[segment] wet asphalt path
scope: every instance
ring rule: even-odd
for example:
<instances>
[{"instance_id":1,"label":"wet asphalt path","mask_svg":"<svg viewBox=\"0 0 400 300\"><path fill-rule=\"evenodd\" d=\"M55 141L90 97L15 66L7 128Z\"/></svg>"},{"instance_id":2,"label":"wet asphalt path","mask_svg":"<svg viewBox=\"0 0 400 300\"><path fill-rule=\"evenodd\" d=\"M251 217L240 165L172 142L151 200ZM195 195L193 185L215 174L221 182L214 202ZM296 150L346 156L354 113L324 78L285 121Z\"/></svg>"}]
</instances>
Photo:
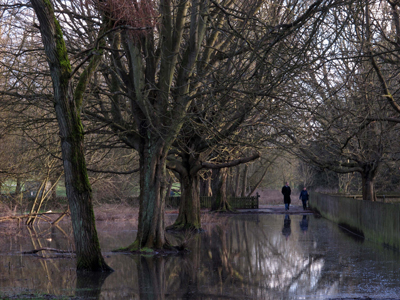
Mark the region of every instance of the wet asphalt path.
<instances>
[{"instance_id":1,"label":"wet asphalt path","mask_svg":"<svg viewBox=\"0 0 400 300\"><path fill-rule=\"evenodd\" d=\"M285 211L285 207L282 203L282 205L261 205L260 204L259 209L237 209L238 212L243 213L251 213L272 214L282 214L297 215L302 214L300 215L309 214L314 214L312 213L314 212L309 209L305 210L304 211L302 206L298 205L290 205L289 211Z\"/></svg>"}]
</instances>

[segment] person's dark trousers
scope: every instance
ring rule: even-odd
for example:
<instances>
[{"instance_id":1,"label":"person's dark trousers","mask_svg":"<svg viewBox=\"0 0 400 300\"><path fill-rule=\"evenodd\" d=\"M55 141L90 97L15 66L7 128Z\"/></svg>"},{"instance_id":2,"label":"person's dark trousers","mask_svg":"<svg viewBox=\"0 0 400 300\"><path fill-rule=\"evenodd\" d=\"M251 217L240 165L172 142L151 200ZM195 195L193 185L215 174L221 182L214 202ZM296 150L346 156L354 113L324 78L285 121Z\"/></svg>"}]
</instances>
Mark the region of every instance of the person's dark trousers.
<instances>
[{"instance_id":1,"label":"person's dark trousers","mask_svg":"<svg viewBox=\"0 0 400 300\"><path fill-rule=\"evenodd\" d=\"M289 205L289 203L285 203L285 210L289 210L290 203Z\"/></svg>"},{"instance_id":2,"label":"person's dark trousers","mask_svg":"<svg viewBox=\"0 0 400 300\"><path fill-rule=\"evenodd\" d=\"M303 209L306 210L307 208L307 200L302 200L303 205Z\"/></svg>"}]
</instances>

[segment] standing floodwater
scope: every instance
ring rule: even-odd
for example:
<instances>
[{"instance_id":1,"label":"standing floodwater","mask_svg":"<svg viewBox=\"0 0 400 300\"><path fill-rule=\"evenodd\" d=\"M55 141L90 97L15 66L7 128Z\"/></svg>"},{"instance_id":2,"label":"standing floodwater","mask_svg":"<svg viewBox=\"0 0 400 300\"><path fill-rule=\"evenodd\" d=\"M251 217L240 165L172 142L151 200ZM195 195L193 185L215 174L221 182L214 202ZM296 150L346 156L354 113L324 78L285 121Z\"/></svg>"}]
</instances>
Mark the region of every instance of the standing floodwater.
<instances>
[{"instance_id":1,"label":"standing floodwater","mask_svg":"<svg viewBox=\"0 0 400 300\"><path fill-rule=\"evenodd\" d=\"M108 276L76 276L75 261L67 255L56 258L44 258L19 254L24 251L45 247L61 249L71 249L73 242L66 237L71 235L67 225L62 231L56 228L36 228L36 232L27 238L26 232L1 239L0 295L24 293L36 293L77 296L95 299L319 299L361 297L397 299L400 294L400 257L399 253L370 242L356 239L331 222L324 219L318 219L311 215L289 215L251 214L230 216L218 226L194 237L187 242L190 253L172 256L143 256L115 253L110 250L125 246L133 240L136 233L120 224L115 228L110 221L104 226L98 221L98 228L103 250L107 263L116 271ZM176 240L189 239L187 235L169 238Z\"/></svg>"}]
</instances>

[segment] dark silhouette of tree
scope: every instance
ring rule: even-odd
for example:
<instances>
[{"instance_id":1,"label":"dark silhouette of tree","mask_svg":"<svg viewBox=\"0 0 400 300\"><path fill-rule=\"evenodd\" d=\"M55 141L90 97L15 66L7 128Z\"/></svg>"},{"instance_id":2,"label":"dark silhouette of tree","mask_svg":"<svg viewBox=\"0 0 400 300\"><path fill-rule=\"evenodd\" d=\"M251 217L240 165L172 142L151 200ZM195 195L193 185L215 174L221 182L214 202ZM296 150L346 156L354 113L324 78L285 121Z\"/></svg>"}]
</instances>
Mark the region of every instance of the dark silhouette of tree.
<instances>
[{"instance_id":1,"label":"dark silhouette of tree","mask_svg":"<svg viewBox=\"0 0 400 300\"><path fill-rule=\"evenodd\" d=\"M111 269L105 262L101 252L96 230L92 202L92 190L88 178L83 148L83 128L80 117L83 95L88 82L100 61L101 55L93 55L89 63L80 76L77 86L73 89L71 77L72 70L61 27L55 15L51 1L32 0L31 3L40 23L40 30L53 84L54 100L54 105L60 132L62 154L65 176L65 183L71 214L77 257L77 271L111 271ZM98 47L96 51L102 51Z\"/></svg>"},{"instance_id":2,"label":"dark silhouette of tree","mask_svg":"<svg viewBox=\"0 0 400 300\"><path fill-rule=\"evenodd\" d=\"M295 153L305 161L341 174L355 172L360 174L363 199L376 201L375 181L380 168L383 164L397 159L398 147L392 142L398 131L397 124L392 116L395 103L389 89L389 85L383 82L383 73L371 51L377 47L372 45L381 43L377 28L383 28L371 21L371 15L378 15L385 12L374 1L361 6L348 5L343 7L342 15L332 22L338 25L331 28L332 37L329 52L323 59L317 61L316 58L324 56L318 48L309 58L310 62L308 71L291 86L297 92L290 95L298 99L291 123L287 125L286 133L289 139L285 141L281 139L282 145L288 142L284 147ZM371 33L373 27L375 31ZM382 93L387 96L382 97Z\"/></svg>"}]
</instances>

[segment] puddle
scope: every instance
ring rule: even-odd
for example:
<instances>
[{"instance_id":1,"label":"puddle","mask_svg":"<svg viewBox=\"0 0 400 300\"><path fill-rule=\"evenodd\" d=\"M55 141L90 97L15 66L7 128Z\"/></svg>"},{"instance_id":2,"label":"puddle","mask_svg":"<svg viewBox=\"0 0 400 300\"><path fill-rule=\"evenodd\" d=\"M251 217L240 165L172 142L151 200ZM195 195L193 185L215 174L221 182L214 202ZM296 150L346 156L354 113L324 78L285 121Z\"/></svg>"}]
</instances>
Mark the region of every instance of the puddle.
<instances>
[{"instance_id":1,"label":"puddle","mask_svg":"<svg viewBox=\"0 0 400 300\"><path fill-rule=\"evenodd\" d=\"M96 223L105 260L116 271L108 276L76 276L74 256L65 255L61 258L49 258L54 253L48 252L42 257L20 254L24 251L45 247L68 250L73 249L72 230L66 221L59 228L42 225L29 232L26 227L21 227L21 231L5 236L0 235L0 296L34 293L80 297L87 299L308 299L363 298L367 297L380 299L389 298L397 299L400 294L400 254L368 241L361 243L342 231L337 225L324 219L317 219L310 215L231 215L223 227L216 227L194 237L188 242L189 253L182 255L158 257L131 255L111 252L111 250L129 245L135 238L137 232L125 224L102 221ZM180 237L170 236L170 240Z\"/></svg>"}]
</instances>

